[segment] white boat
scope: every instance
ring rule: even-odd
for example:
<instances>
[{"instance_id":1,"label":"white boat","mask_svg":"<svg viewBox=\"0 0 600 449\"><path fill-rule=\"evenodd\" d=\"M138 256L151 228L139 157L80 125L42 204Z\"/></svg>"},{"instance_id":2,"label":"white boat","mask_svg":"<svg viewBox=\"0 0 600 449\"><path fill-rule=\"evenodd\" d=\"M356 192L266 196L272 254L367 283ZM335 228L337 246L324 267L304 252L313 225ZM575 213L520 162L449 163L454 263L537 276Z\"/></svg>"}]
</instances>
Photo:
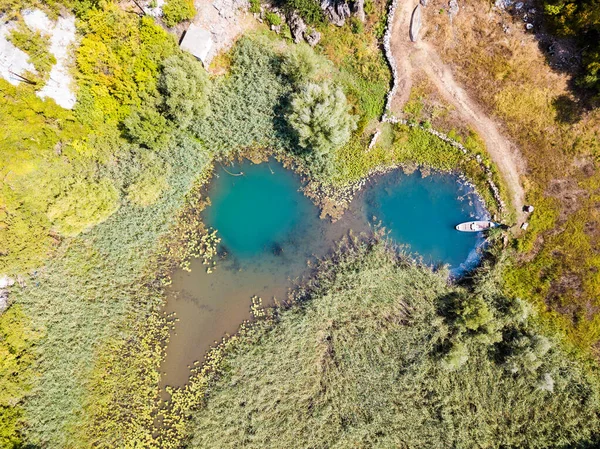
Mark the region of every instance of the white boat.
<instances>
[{"instance_id":1,"label":"white boat","mask_svg":"<svg viewBox=\"0 0 600 449\"><path fill-rule=\"evenodd\" d=\"M471 222L466 222L456 225L455 229L462 232L479 232L494 228L500 226L496 223L491 221L469 221Z\"/></svg>"}]
</instances>

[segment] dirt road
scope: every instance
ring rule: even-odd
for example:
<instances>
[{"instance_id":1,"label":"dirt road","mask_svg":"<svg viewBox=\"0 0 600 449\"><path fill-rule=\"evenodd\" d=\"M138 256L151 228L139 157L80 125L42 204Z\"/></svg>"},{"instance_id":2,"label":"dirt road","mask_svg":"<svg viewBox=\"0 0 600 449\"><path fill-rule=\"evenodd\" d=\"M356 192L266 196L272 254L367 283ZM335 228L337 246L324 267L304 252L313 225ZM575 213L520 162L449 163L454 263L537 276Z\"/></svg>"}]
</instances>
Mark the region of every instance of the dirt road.
<instances>
[{"instance_id":1,"label":"dirt road","mask_svg":"<svg viewBox=\"0 0 600 449\"><path fill-rule=\"evenodd\" d=\"M520 181L520 176L525 166L518 149L509 139L502 135L497 124L485 114L483 110L455 80L449 67L443 63L436 51L432 46L423 41L411 42L409 37L410 19L418 0L399 0L392 26L391 49L397 65L399 79L396 95L392 102L392 112L399 116L403 106L409 98L413 74L418 70L422 71L436 88L445 101L454 106L456 110L484 140L488 154L498 169L509 190L512 204L517 214L518 222L522 221L523 215L522 211L525 199L525 193Z\"/></svg>"}]
</instances>

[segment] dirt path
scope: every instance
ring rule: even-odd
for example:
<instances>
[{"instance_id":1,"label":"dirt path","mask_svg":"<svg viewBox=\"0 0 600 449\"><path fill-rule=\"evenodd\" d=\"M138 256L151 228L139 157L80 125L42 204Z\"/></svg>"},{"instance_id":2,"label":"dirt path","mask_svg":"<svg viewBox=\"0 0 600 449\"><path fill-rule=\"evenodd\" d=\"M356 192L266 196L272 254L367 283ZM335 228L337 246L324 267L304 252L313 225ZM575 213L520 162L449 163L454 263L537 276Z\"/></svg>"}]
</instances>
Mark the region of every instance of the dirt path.
<instances>
[{"instance_id":1,"label":"dirt path","mask_svg":"<svg viewBox=\"0 0 600 449\"><path fill-rule=\"evenodd\" d=\"M521 171L524 167L524 162L516 146L511 143L508 138L504 137L495 123L484 113L482 109L454 79L448 66L444 64L433 47L425 42L421 41L414 43L409 39L410 18L417 1L413 0L399 0L400 2L396 11L392 28L391 48L398 67L398 89L395 97L392 101L392 112L399 116L403 106L409 97L412 84L412 76L414 71L421 70L448 103L455 107L457 112L463 117L484 140L488 154L498 169L509 190L512 204L516 211L518 222L522 221L524 215L522 211L525 199L525 193L520 181Z\"/></svg>"}]
</instances>

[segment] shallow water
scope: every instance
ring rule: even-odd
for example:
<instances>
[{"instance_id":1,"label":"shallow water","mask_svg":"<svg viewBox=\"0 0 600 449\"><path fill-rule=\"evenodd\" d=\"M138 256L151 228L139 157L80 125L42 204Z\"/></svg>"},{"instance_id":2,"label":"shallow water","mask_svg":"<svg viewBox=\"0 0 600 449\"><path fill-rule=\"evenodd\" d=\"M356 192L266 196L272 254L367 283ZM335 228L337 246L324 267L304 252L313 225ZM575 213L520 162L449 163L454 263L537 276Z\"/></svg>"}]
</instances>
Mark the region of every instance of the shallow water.
<instances>
[{"instance_id":1,"label":"shallow water","mask_svg":"<svg viewBox=\"0 0 600 449\"><path fill-rule=\"evenodd\" d=\"M326 255L340 238L351 230L355 233L370 232L371 225L380 223L389 230L391 238L411 252L422 257L424 262L434 264L449 263L454 274L459 274L478 263L477 249L483 242L481 235L461 233L454 230L456 223L485 215L483 207L468 185L461 183L456 175L440 174L422 177L419 171L407 176L398 170L375 178L356 197L342 219L333 224L318 217L320 211L299 190L300 180L293 172L286 170L277 161L256 165L248 162L224 169L218 169L208 191L212 204L202 215L207 226L215 228L222 239L216 269L209 275L200 259L191 262L191 272L175 270L165 311L175 313L179 320L171 337L163 367L163 385L181 386L188 380L190 364L202 359L208 348L227 333L234 333L242 322L250 318L251 297L257 295L263 299L263 304L272 304L275 298L283 300L299 278L308 272L308 261Z\"/></svg>"}]
</instances>

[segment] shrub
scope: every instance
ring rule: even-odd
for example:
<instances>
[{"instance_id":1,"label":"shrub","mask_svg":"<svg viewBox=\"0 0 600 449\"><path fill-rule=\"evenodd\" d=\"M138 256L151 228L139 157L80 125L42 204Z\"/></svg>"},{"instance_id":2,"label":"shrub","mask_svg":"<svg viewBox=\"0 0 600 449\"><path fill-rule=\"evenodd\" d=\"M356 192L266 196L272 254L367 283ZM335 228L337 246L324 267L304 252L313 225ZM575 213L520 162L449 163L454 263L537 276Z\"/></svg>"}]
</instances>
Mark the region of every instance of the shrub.
<instances>
[{"instance_id":1,"label":"shrub","mask_svg":"<svg viewBox=\"0 0 600 449\"><path fill-rule=\"evenodd\" d=\"M172 27L185 20L191 19L195 16L196 12L194 5L193 0L169 0L163 7L163 21L168 27Z\"/></svg>"},{"instance_id":2,"label":"shrub","mask_svg":"<svg viewBox=\"0 0 600 449\"><path fill-rule=\"evenodd\" d=\"M151 107L142 108L134 110L130 116L124 120L124 125L127 137L132 141L149 149L158 150L166 147L170 136L167 121L157 110Z\"/></svg>"},{"instance_id":3,"label":"shrub","mask_svg":"<svg viewBox=\"0 0 600 449\"><path fill-rule=\"evenodd\" d=\"M254 13L260 13L261 9L261 4L260 0L250 0L250 5L249 12Z\"/></svg>"},{"instance_id":4,"label":"shrub","mask_svg":"<svg viewBox=\"0 0 600 449\"><path fill-rule=\"evenodd\" d=\"M74 236L86 229L104 221L118 208L119 195L112 183L107 178L96 181L85 179L77 180L63 190L52 204L48 207L47 215L58 232L67 236Z\"/></svg>"},{"instance_id":5,"label":"shrub","mask_svg":"<svg viewBox=\"0 0 600 449\"><path fill-rule=\"evenodd\" d=\"M297 134L299 145L307 151L306 155L309 160L316 164L316 169L327 170L332 160L334 151L348 142L352 132L356 127L357 118L350 114L347 100L341 88L333 86L329 81L321 84L309 83L292 96L290 112L286 116L291 127Z\"/></svg>"},{"instance_id":6,"label":"shrub","mask_svg":"<svg viewBox=\"0 0 600 449\"><path fill-rule=\"evenodd\" d=\"M297 86L304 84L310 81L319 81L332 72L333 68L331 62L324 57L318 54L306 43L300 43L290 48L283 56L283 60L281 66L281 72Z\"/></svg>"},{"instance_id":7,"label":"shrub","mask_svg":"<svg viewBox=\"0 0 600 449\"><path fill-rule=\"evenodd\" d=\"M281 17L277 14L272 12L267 12L265 15L265 21L266 21L268 25L272 25L276 26L281 25L282 21Z\"/></svg>"},{"instance_id":8,"label":"shrub","mask_svg":"<svg viewBox=\"0 0 600 449\"><path fill-rule=\"evenodd\" d=\"M184 53L178 53L164 61L162 71L157 88L163 95L166 115L182 128L188 127L192 120L204 116L208 108L207 96L209 89L209 79L205 70L192 56Z\"/></svg>"},{"instance_id":9,"label":"shrub","mask_svg":"<svg viewBox=\"0 0 600 449\"><path fill-rule=\"evenodd\" d=\"M300 16L304 19L304 21L311 25L325 24L325 17L320 7L320 2L312 0L282 0L285 6L288 11L297 11Z\"/></svg>"}]
</instances>

